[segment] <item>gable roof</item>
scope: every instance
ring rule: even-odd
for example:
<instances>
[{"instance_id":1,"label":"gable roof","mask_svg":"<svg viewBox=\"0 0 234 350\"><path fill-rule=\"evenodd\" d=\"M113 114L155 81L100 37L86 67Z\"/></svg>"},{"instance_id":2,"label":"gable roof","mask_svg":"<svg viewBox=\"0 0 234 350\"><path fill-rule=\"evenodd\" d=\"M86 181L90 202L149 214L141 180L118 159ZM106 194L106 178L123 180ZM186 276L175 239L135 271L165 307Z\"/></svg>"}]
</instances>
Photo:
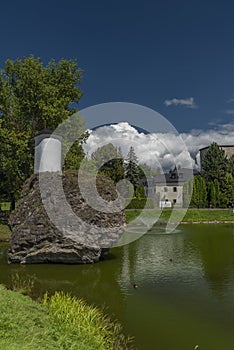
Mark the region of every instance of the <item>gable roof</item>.
<instances>
[{"instance_id":1,"label":"gable roof","mask_svg":"<svg viewBox=\"0 0 234 350\"><path fill-rule=\"evenodd\" d=\"M148 179L147 178L148 186L163 185L182 185L187 181L193 179L194 175L197 175L199 172L195 170L184 168L180 168L182 169L175 169L167 173L157 175Z\"/></svg>"}]
</instances>

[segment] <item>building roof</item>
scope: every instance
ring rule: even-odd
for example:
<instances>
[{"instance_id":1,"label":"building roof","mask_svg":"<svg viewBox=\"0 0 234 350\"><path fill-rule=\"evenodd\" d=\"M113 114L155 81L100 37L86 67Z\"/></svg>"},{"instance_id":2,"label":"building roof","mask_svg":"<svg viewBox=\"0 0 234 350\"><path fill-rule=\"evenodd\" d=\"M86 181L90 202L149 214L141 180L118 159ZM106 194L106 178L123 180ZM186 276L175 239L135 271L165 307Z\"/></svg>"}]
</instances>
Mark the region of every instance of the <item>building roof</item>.
<instances>
[{"instance_id":1,"label":"building roof","mask_svg":"<svg viewBox=\"0 0 234 350\"><path fill-rule=\"evenodd\" d=\"M180 168L182 169L175 169L167 173L157 175L148 179L147 178L148 186L153 186L158 184L165 185L171 185L175 184L180 185L184 184L186 181L191 180L194 176L198 174L198 171L190 169L184 168Z\"/></svg>"},{"instance_id":2,"label":"building roof","mask_svg":"<svg viewBox=\"0 0 234 350\"><path fill-rule=\"evenodd\" d=\"M217 146L224 148L222 147L226 148L230 147L234 147L234 143L233 145L219 145ZM212 145L210 145L205 147L204 147L198 150L201 151L207 149Z\"/></svg>"}]
</instances>

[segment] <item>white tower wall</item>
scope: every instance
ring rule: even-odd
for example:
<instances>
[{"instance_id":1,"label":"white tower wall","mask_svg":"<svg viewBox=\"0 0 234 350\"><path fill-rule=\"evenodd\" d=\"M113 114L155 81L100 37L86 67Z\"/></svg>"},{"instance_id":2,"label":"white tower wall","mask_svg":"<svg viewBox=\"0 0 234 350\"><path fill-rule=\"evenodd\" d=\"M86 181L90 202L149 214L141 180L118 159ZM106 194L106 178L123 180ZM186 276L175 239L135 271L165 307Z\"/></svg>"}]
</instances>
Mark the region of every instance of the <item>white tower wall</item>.
<instances>
[{"instance_id":1,"label":"white tower wall","mask_svg":"<svg viewBox=\"0 0 234 350\"><path fill-rule=\"evenodd\" d=\"M49 172L61 172L61 141L57 138L48 137L51 135L45 134L39 134L35 139L35 146L34 169L34 173Z\"/></svg>"}]
</instances>

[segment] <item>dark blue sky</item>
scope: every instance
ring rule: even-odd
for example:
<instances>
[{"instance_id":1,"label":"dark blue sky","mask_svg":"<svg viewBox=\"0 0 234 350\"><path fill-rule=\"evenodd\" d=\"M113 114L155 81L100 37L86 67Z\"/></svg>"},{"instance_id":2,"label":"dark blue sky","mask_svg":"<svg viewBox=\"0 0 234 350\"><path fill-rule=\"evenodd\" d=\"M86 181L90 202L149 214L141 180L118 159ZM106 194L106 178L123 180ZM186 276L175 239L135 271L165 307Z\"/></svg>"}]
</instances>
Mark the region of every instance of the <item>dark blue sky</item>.
<instances>
[{"instance_id":1,"label":"dark blue sky","mask_svg":"<svg viewBox=\"0 0 234 350\"><path fill-rule=\"evenodd\" d=\"M84 71L84 78L81 86L84 95L80 103L80 109L103 102L120 101L138 103L156 110L161 113L181 132L199 128L205 130L221 124L233 122L234 112L234 102L229 102L234 96L234 3L230 1L177 1L173 0L147 1L106 1L76 0L57 1L53 0L43 1L9 1L1 2L0 38L1 48L0 66L3 67L6 58L20 58L33 54L40 57L45 63L51 58L58 60L62 58L77 58L80 66ZM165 100L169 101L169 106L164 105ZM192 97L194 102L188 99Z\"/></svg>"}]
</instances>

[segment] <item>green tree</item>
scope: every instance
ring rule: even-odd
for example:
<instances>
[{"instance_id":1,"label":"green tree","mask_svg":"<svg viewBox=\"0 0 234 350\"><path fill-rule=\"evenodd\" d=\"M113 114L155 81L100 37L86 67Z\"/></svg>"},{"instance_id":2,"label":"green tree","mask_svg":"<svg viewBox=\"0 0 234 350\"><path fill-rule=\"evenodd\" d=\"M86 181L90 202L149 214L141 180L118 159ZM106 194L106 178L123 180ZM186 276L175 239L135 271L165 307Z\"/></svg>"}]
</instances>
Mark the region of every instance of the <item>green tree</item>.
<instances>
[{"instance_id":1,"label":"green tree","mask_svg":"<svg viewBox=\"0 0 234 350\"><path fill-rule=\"evenodd\" d=\"M190 203L191 203L192 206L191 199L192 201L193 185L193 181L192 179L187 181L186 181L183 186L183 204L185 208L189 207Z\"/></svg>"},{"instance_id":2,"label":"green tree","mask_svg":"<svg viewBox=\"0 0 234 350\"><path fill-rule=\"evenodd\" d=\"M119 153L119 151L110 143L102 147L97 149L91 156L91 157L94 162L96 167L99 171L99 173L104 175L105 176L110 178L116 183L125 177L123 165L123 159Z\"/></svg>"},{"instance_id":3,"label":"green tree","mask_svg":"<svg viewBox=\"0 0 234 350\"><path fill-rule=\"evenodd\" d=\"M218 180L216 179L215 178L214 183L216 198L216 206L218 207L220 206L221 196L220 186Z\"/></svg>"},{"instance_id":4,"label":"green tree","mask_svg":"<svg viewBox=\"0 0 234 350\"><path fill-rule=\"evenodd\" d=\"M126 178L131 182L134 187L134 193L136 196L136 191L139 184L140 176L141 173L139 168L137 156L136 156L134 148L131 146L128 154L126 160Z\"/></svg>"},{"instance_id":5,"label":"green tree","mask_svg":"<svg viewBox=\"0 0 234 350\"><path fill-rule=\"evenodd\" d=\"M82 77L82 72L77 66L77 61L63 59L58 62L52 60L44 67L40 58L35 58L31 56L24 59L17 59L14 61L10 59L6 60L5 67L0 72L0 110L3 121L3 127L22 132L29 130L33 136L39 131L44 128L48 128L53 130L64 120L77 110L72 105L78 102L82 95L79 85Z\"/></svg>"},{"instance_id":6,"label":"green tree","mask_svg":"<svg viewBox=\"0 0 234 350\"><path fill-rule=\"evenodd\" d=\"M64 163L64 167L65 171L67 169L75 170L79 169L81 163L85 156L82 146L79 142L80 141L75 141L74 143L68 152L65 159Z\"/></svg>"},{"instance_id":7,"label":"green tree","mask_svg":"<svg viewBox=\"0 0 234 350\"><path fill-rule=\"evenodd\" d=\"M220 147L219 147L217 143L212 143L210 147L208 149L204 157L202 164L202 174L208 184L210 182L213 182L216 178L221 185L222 180L225 176L227 172L228 168L228 163L224 150Z\"/></svg>"},{"instance_id":8,"label":"green tree","mask_svg":"<svg viewBox=\"0 0 234 350\"><path fill-rule=\"evenodd\" d=\"M221 202L222 206L226 207L234 203L234 179L232 175L233 174L227 173L224 178L222 182L222 189Z\"/></svg>"},{"instance_id":9,"label":"green tree","mask_svg":"<svg viewBox=\"0 0 234 350\"><path fill-rule=\"evenodd\" d=\"M75 170L79 169L81 161L85 158L85 154L83 150L82 145L86 140L88 138L89 134L87 130L85 130L85 120L77 112L74 118L68 118L65 123L61 124L59 128L59 134L63 135L62 138L62 154L64 162L63 166L64 170L69 169ZM72 140L76 140L72 145Z\"/></svg>"},{"instance_id":10,"label":"green tree","mask_svg":"<svg viewBox=\"0 0 234 350\"><path fill-rule=\"evenodd\" d=\"M198 208L202 208L207 206L207 192L206 183L204 179L201 175L198 175L193 178L193 190L191 202L191 206L197 207Z\"/></svg>"},{"instance_id":11,"label":"green tree","mask_svg":"<svg viewBox=\"0 0 234 350\"><path fill-rule=\"evenodd\" d=\"M211 206L215 208L218 208L220 206L220 202L221 196L219 183L217 179L213 180L215 181L209 183L208 186L208 201Z\"/></svg>"},{"instance_id":12,"label":"green tree","mask_svg":"<svg viewBox=\"0 0 234 350\"><path fill-rule=\"evenodd\" d=\"M29 143L30 137L27 132L23 132L15 134L14 130L10 131L1 127L0 124L0 200L11 200L11 209L14 209L15 205L15 201L19 194L19 190L27 175L31 171L27 168L30 166L29 161Z\"/></svg>"},{"instance_id":13,"label":"green tree","mask_svg":"<svg viewBox=\"0 0 234 350\"><path fill-rule=\"evenodd\" d=\"M234 178L234 155L232 155L229 160L228 163L229 171L232 175Z\"/></svg>"},{"instance_id":14,"label":"green tree","mask_svg":"<svg viewBox=\"0 0 234 350\"><path fill-rule=\"evenodd\" d=\"M137 197L138 199L142 199L146 198L145 194L145 190L143 185L139 186L137 188Z\"/></svg>"},{"instance_id":15,"label":"green tree","mask_svg":"<svg viewBox=\"0 0 234 350\"><path fill-rule=\"evenodd\" d=\"M1 158L0 162L1 180L1 195L12 197L16 197L24 180L31 174L33 167L34 141L34 137L41 129L48 128L53 130L62 122L76 111L75 104L77 104L82 95L79 85L82 77L82 72L77 65L77 61L63 59L58 62L51 60L45 67L40 59L32 56L23 59L7 60L4 67L0 72L0 107L1 125L0 138ZM78 141L71 149L68 154L67 167L72 165L73 169L80 161L83 156L83 152L80 146L80 142L86 138L88 134L84 133Z\"/></svg>"}]
</instances>

